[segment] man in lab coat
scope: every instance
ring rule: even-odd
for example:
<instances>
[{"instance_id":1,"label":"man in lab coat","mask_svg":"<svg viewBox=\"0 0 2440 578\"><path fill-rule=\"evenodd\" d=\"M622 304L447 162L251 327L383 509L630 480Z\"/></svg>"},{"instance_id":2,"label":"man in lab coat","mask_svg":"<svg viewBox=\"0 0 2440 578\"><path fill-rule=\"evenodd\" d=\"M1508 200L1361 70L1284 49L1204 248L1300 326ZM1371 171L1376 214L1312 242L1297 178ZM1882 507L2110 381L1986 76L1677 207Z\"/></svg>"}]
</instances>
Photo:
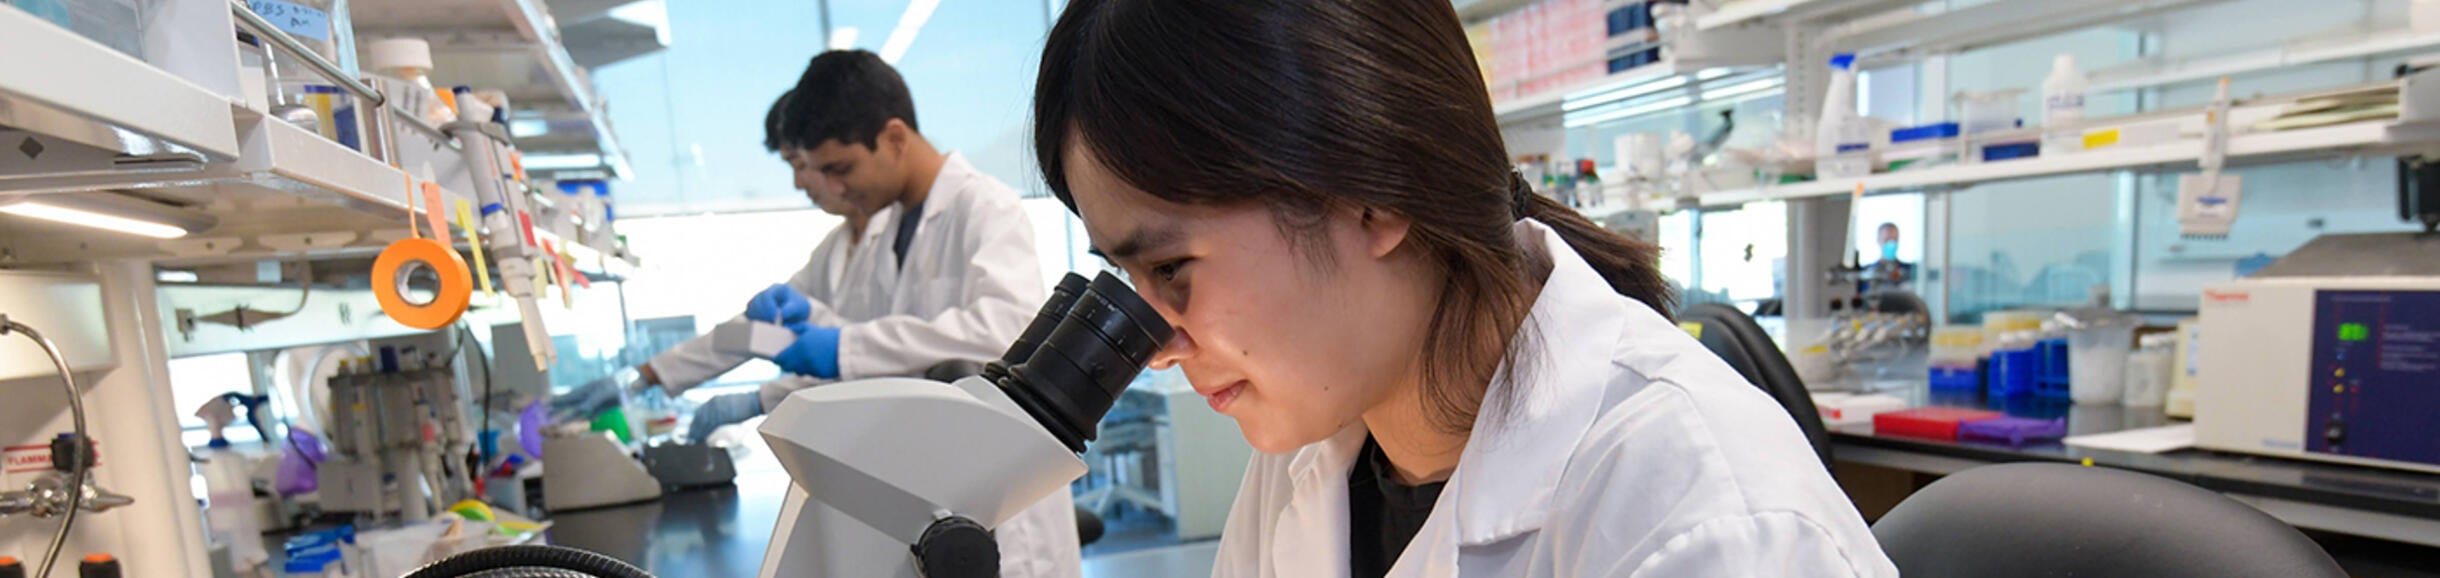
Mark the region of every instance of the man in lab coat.
<instances>
[{"instance_id":1,"label":"man in lab coat","mask_svg":"<svg viewBox=\"0 0 2440 578\"><path fill-rule=\"evenodd\" d=\"M814 58L797 85L782 120L791 142L808 143L802 155L820 174L824 183L856 207L877 215L862 258L849 260L844 278L870 286L840 288L848 298L832 306L851 308L878 305L883 315L833 324L811 316L804 320L771 316L807 300L794 286L775 286L756 298L748 317L788 325L800 335L796 342L772 360L788 372L833 380L920 374L943 362L995 360L1015 341L1047 297L1030 220L1011 187L974 169L960 154L937 151L918 130L912 99L899 75L876 55L867 51L830 51ZM993 530L1001 549L1001 576L1080 576L1081 572L1073 500L1067 492L1056 492ZM781 399L765 398L767 408Z\"/></svg>"},{"instance_id":2,"label":"man in lab coat","mask_svg":"<svg viewBox=\"0 0 2440 578\"><path fill-rule=\"evenodd\" d=\"M868 226L873 217L894 215L893 210L867 211L846 201L834 187L827 185L805 152L806 144L792 141L784 135L784 113L793 91L779 97L765 117L766 149L781 155L791 168L793 184L825 212L846 219L820 242L803 268L791 275L784 285L808 298L811 318L830 324L877 318L883 313L873 306L876 300L854 293L873 289L872 283L850 277L848 272L869 273L870 267L851 268L851 264L869 258L870 240L878 231ZM673 394L709 381L743 363L750 355L714 349L708 334L674 346L638 368L643 385L656 385ZM689 430L691 440L702 441L716 428L762 415L789 393L819 382L811 377L791 374L765 383L759 392L726 394L709 400L695 412Z\"/></svg>"},{"instance_id":3,"label":"man in lab coat","mask_svg":"<svg viewBox=\"0 0 2440 578\"><path fill-rule=\"evenodd\" d=\"M865 257L878 230L867 226L875 217L886 218L895 212L888 208L870 212L848 202L825 182L805 154L805 145L785 138L783 118L793 90L774 101L764 120L766 150L779 154L791 167L793 184L820 209L845 221L828 232L803 266L783 283L808 298L809 317L820 322L835 324L881 317L880 300L855 294L872 289L874 284L849 277L850 264ZM655 386L673 396L718 378L753 357L745 352L719 350L708 333L671 347L631 370L554 398L554 408L562 421L587 417L617 403L620 394L641 394ZM689 439L701 442L715 429L761 415L789 393L822 381L808 376L786 375L763 384L761 392L737 393L714 397L697 409L689 427ZM867 274L871 268L852 268Z\"/></svg>"}]
</instances>

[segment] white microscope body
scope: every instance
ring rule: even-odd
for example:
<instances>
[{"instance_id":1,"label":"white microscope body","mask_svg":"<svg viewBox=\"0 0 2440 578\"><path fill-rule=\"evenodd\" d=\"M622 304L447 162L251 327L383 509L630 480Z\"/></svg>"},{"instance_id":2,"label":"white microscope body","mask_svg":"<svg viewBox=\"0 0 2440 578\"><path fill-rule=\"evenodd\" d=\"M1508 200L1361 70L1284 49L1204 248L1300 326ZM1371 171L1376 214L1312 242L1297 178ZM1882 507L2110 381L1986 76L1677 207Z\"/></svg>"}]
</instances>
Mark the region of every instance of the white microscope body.
<instances>
[{"instance_id":1,"label":"white microscope body","mask_svg":"<svg viewBox=\"0 0 2440 578\"><path fill-rule=\"evenodd\" d=\"M812 576L836 577L956 578L998 575L998 546L988 531L1088 472L1078 455L1095 435L1098 422L1173 330L1122 281L1106 273L1090 283L1072 274L1062 281L1016 345L979 375L950 383L910 378L876 378L810 388L793 393L771 412L760 431L793 480L759 575L765 578Z\"/></svg>"},{"instance_id":2,"label":"white microscope body","mask_svg":"<svg viewBox=\"0 0 2440 578\"><path fill-rule=\"evenodd\" d=\"M956 514L993 528L1087 472L1087 466L995 386L979 377L969 377L952 384L909 378L872 379L811 388L794 393L770 415L760 431L794 481L760 572L761 577L825 576L920 577L908 548L938 519Z\"/></svg>"}]
</instances>

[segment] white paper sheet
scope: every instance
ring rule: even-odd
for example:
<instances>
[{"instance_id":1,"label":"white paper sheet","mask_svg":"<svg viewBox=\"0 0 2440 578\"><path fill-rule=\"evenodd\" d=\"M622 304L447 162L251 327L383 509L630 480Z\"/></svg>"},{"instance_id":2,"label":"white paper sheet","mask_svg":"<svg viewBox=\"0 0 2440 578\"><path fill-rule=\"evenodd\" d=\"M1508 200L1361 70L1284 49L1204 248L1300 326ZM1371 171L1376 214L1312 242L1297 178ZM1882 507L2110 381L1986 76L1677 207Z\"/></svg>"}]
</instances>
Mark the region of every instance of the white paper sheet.
<instances>
[{"instance_id":1,"label":"white paper sheet","mask_svg":"<svg viewBox=\"0 0 2440 578\"><path fill-rule=\"evenodd\" d=\"M2192 447L2195 442L2195 433L2193 424L2175 425L2122 431L2109 433L2066 437L2063 441L2066 445L2078 447L2153 454Z\"/></svg>"}]
</instances>

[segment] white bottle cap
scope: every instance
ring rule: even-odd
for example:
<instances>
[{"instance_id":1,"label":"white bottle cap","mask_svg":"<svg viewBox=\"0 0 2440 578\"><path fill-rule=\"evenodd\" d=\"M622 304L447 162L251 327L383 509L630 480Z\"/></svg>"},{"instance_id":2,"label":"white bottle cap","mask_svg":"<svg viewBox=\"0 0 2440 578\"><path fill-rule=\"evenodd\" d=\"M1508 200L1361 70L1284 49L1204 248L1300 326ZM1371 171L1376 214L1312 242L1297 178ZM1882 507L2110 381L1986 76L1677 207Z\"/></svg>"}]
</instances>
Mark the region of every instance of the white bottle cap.
<instances>
[{"instance_id":1,"label":"white bottle cap","mask_svg":"<svg viewBox=\"0 0 2440 578\"><path fill-rule=\"evenodd\" d=\"M367 49L367 59L372 68L379 70L406 68L430 70L434 67L428 42L420 38L388 38L371 42Z\"/></svg>"},{"instance_id":2,"label":"white bottle cap","mask_svg":"<svg viewBox=\"0 0 2440 578\"><path fill-rule=\"evenodd\" d=\"M2077 63L2074 55L2070 53L2062 53L2054 56L2054 72L2075 71Z\"/></svg>"}]
</instances>

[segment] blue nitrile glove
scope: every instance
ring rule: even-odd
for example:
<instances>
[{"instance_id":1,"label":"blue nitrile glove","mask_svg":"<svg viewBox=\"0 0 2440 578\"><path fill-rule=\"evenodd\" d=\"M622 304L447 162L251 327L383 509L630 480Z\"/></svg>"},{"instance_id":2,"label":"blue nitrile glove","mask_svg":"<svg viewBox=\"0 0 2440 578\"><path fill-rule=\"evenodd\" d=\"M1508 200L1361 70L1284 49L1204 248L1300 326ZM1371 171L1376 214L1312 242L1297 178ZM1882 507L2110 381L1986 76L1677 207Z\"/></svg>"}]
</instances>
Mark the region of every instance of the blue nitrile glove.
<instances>
[{"instance_id":1,"label":"blue nitrile glove","mask_svg":"<svg viewBox=\"0 0 2440 578\"><path fill-rule=\"evenodd\" d=\"M790 329L798 334L797 340L770 360L787 372L829 379L838 378L840 369L838 355L841 333L839 328L798 323L789 325Z\"/></svg>"},{"instance_id":2,"label":"blue nitrile glove","mask_svg":"<svg viewBox=\"0 0 2440 578\"><path fill-rule=\"evenodd\" d=\"M757 391L727 394L714 397L699 406L694 412L689 429L688 441L695 443L704 443L716 428L746 421L763 413Z\"/></svg>"},{"instance_id":3,"label":"blue nitrile glove","mask_svg":"<svg viewBox=\"0 0 2440 578\"><path fill-rule=\"evenodd\" d=\"M751 321L788 325L805 323L812 312L811 302L792 288L782 284L775 284L750 298L744 315Z\"/></svg>"}]
</instances>

